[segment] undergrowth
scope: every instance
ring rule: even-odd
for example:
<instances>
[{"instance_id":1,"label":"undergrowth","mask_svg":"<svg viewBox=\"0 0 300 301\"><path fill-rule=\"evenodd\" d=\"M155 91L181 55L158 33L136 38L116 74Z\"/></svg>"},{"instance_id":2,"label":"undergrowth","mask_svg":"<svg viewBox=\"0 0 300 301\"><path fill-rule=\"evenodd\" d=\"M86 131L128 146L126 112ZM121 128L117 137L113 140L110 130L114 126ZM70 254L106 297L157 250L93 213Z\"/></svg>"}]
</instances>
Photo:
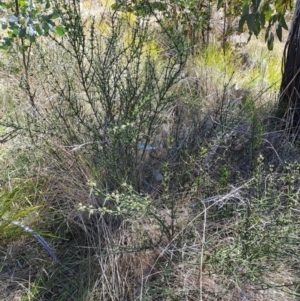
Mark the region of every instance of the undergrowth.
<instances>
[{"instance_id":1,"label":"undergrowth","mask_svg":"<svg viewBox=\"0 0 300 301\"><path fill-rule=\"evenodd\" d=\"M2 66L6 77L14 78L6 87L2 81L0 103L5 104L1 120L1 143L0 244L0 300L153 300L299 300L299 294L299 178L299 150L285 139L272 114L280 79L279 56L265 51L259 41L254 41L244 49L227 48L226 54L217 41L190 54L187 44L178 33L133 15L107 10L100 21L80 14L79 8L68 7L67 25L69 32L65 38L47 37L32 49L30 88L34 92L34 104L26 100L26 93L20 84L20 75L17 69L19 54L12 52L15 59ZM52 259L33 234L42 236L58 260ZM30 226L31 232L23 225Z\"/></svg>"}]
</instances>

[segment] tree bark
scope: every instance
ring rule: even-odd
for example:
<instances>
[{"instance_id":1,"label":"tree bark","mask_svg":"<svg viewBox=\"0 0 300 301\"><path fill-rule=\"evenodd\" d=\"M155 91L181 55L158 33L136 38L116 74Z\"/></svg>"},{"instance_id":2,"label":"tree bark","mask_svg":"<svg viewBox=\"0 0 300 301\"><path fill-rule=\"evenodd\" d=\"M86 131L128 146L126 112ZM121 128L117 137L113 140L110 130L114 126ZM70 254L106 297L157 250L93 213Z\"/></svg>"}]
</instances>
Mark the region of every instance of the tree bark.
<instances>
[{"instance_id":1,"label":"tree bark","mask_svg":"<svg viewBox=\"0 0 300 301\"><path fill-rule=\"evenodd\" d=\"M286 129L289 136L300 136L300 0L297 0L293 19L287 41L285 46L283 58L282 83L281 83L278 113L278 117L286 119Z\"/></svg>"}]
</instances>

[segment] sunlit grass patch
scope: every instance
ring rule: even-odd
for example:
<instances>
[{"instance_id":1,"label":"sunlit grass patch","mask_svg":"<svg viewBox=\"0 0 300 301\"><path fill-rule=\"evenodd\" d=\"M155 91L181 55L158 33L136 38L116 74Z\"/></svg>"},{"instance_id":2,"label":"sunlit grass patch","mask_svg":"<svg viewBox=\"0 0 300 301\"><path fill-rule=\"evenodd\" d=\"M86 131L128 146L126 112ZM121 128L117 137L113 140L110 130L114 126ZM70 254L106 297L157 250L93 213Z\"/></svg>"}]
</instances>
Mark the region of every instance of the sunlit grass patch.
<instances>
[{"instance_id":1,"label":"sunlit grass patch","mask_svg":"<svg viewBox=\"0 0 300 301\"><path fill-rule=\"evenodd\" d=\"M247 87L255 89L261 89L269 87L269 91L272 92L278 91L280 86L281 74L281 68L282 58L281 54L275 51L270 51L266 48L264 44L257 40L252 40L245 48L243 51L247 57L247 64L245 67L245 72L243 72L243 76L240 80L241 84L243 84Z\"/></svg>"}]
</instances>

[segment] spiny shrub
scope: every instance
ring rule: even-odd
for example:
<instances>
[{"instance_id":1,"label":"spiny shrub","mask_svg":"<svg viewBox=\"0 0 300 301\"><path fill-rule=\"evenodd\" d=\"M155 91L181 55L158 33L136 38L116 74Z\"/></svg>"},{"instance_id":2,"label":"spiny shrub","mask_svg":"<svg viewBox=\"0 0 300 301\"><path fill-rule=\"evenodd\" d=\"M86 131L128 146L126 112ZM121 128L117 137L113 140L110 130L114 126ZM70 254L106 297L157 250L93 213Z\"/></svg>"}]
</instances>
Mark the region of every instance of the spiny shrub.
<instances>
[{"instance_id":1,"label":"spiny shrub","mask_svg":"<svg viewBox=\"0 0 300 301\"><path fill-rule=\"evenodd\" d=\"M56 143L75 153L83 152L88 157L90 166L97 174L98 180L113 189L125 180L135 186L141 185L135 180L141 178L141 165L146 155L147 146L153 139L159 129L163 112L177 98L171 90L180 77L187 55L180 37L175 37L164 28L151 26L148 20L141 17L134 17L115 11L105 18L108 30L96 32L93 19L83 20L79 5L65 3L64 12L61 17L66 33L62 39L50 35L52 52L41 41L34 50L39 62L36 66L38 75L44 74L38 86L44 99L37 97L29 104L29 109L16 119L10 119L1 123L14 130L31 137L36 144L59 156L55 149ZM156 34L163 34L171 46L172 56L159 58L159 53L153 54L153 44Z\"/></svg>"}]
</instances>

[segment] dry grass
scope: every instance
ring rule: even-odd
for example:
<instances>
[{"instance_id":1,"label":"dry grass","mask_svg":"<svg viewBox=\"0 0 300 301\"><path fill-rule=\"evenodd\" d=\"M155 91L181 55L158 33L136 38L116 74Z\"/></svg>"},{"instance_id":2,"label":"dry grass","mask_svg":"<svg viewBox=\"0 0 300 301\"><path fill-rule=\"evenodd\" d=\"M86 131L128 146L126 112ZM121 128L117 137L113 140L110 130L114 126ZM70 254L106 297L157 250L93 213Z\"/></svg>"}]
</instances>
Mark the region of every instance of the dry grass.
<instances>
[{"instance_id":1,"label":"dry grass","mask_svg":"<svg viewBox=\"0 0 300 301\"><path fill-rule=\"evenodd\" d=\"M272 54L265 52L259 41L254 41L241 51L232 50L224 56L216 43L195 57L190 58L181 80L174 88L179 97L164 115L161 130L153 140L157 149L148 152L139 166L141 178L135 180L147 187L138 197L150 199L148 211L126 212L119 215L95 213L112 192L109 188L96 190L90 185L91 180L99 188L103 170L96 168L88 152L83 147L74 151L74 145L64 145L64 141L57 138L51 140L40 134L36 148L28 138L17 138L0 147L4 158L0 163L5 170L0 178L2 187L13 187L20 185L17 179L31 179L38 184L34 195L26 195L29 204L42 206L35 212L38 218L33 227L44 236L66 268L54 263L31 236L18 236L0 243L0 301L27 300L104 300L179 300L282 301L299 300L298 231L299 194L298 165L299 156L297 148L285 141L283 132L272 130L271 114L280 78L278 66L280 51ZM0 83L2 116L15 112L22 115L24 92L18 86L21 75L8 60ZM31 83L36 91L39 107L46 113L49 98L57 96L45 82L47 76L39 70L39 62L33 57L34 73L41 76L31 78ZM108 5L93 1L83 1L82 7L85 14L102 15ZM64 65L53 63L53 71L59 80L63 80ZM59 52L49 52L49 60L59 63ZM79 203L94 210L79 211ZM162 176L159 180L155 179L155 172ZM133 192L124 189L123 196Z\"/></svg>"}]
</instances>

